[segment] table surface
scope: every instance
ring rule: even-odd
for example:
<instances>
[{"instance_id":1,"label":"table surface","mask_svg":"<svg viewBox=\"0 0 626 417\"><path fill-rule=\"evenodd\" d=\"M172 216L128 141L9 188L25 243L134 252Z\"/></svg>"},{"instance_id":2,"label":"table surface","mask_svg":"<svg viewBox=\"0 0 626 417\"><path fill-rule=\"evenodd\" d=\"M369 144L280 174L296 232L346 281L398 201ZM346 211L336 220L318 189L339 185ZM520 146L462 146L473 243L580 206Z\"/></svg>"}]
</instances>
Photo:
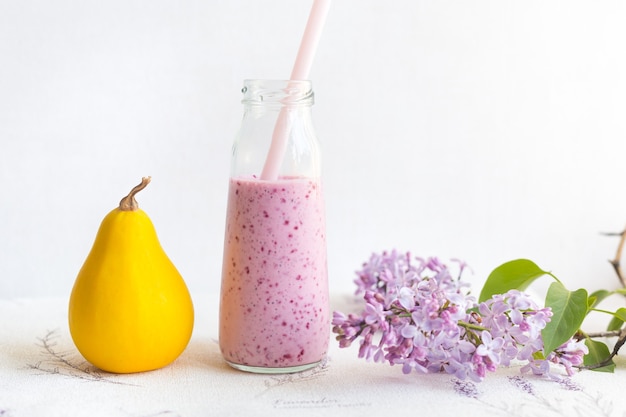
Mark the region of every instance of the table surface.
<instances>
[{"instance_id":1,"label":"table surface","mask_svg":"<svg viewBox=\"0 0 626 417\"><path fill-rule=\"evenodd\" d=\"M449 375L403 374L400 367L368 362L357 357L358 346L342 349L332 339L327 361L315 369L291 375L253 375L234 370L223 362L217 342L217 295L209 295L194 300L196 320L193 336L186 350L174 363L160 370L136 374L118 375L98 371L82 358L72 343L67 324L67 298L0 300L0 417L38 416L143 417L169 416L292 416L296 411L298 416L362 416L376 413L417 412L421 415L457 415L548 416L626 417L626 361L617 357L618 368L614 374L584 371L558 382L521 373L518 366L500 369L480 383L459 380ZM333 296L332 307L336 309L349 300L349 296Z\"/></svg>"}]
</instances>

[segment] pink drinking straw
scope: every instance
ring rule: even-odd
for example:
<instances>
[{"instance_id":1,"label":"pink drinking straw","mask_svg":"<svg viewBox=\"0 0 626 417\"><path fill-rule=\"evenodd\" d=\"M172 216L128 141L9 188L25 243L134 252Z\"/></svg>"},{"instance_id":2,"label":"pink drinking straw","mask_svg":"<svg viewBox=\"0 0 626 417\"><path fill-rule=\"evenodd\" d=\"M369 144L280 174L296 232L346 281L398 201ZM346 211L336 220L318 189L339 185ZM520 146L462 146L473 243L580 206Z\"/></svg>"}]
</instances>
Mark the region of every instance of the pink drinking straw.
<instances>
[{"instance_id":1,"label":"pink drinking straw","mask_svg":"<svg viewBox=\"0 0 626 417\"><path fill-rule=\"evenodd\" d=\"M289 80L307 80L325 21L330 5L331 0L314 0L292 72ZM261 180L273 180L277 179L279 169L285 154L287 139L287 129L288 125L287 114L283 107L280 112L274 130L270 147L261 176Z\"/></svg>"}]
</instances>

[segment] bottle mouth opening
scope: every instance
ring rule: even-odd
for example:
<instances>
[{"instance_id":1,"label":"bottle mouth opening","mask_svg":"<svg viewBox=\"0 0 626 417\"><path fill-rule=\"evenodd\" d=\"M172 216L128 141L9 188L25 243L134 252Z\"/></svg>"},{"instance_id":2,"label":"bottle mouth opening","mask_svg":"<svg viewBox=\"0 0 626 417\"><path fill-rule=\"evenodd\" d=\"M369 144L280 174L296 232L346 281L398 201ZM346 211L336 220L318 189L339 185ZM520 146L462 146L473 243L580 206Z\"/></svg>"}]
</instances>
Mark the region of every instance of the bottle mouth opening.
<instances>
[{"instance_id":1,"label":"bottle mouth opening","mask_svg":"<svg viewBox=\"0 0 626 417\"><path fill-rule=\"evenodd\" d=\"M244 81L244 85L241 91L243 95L242 103L246 105L275 105L279 106L286 105L292 106L305 105L312 105L314 101L314 94L312 88L312 84L310 80L270 80L248 79Z\"/></svg>"}]
</instances>

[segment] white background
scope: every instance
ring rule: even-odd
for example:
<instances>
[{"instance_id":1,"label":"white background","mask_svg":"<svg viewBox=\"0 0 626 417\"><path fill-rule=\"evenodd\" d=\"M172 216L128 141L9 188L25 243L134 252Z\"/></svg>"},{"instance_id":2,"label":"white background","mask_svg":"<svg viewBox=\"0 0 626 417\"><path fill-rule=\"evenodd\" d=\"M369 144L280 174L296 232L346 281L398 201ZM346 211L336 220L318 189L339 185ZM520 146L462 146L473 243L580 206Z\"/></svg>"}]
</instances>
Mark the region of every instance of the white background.
<instances>
[{"instance_id":1,"label":"white background","mask_svg":"<svg viewBox=\"0 0 626 417\"><path fill-rule=\"evenodd\" d=\"M478 287L494 267L507 260L525 257L554 272L569 287L614 287L618 284L607 260L614 255L617 239L600 233L621 231L626 223L626 1L334 0L311 73L316 93L315 123L323 148L323 166L327 205L329 266L331 291L351 291L355 270L375 251L395 248L418 255L462 258L473 267L472 283ZM100 221L144 175L152 175L152 184L137 197L141 206L152 218L164 247L185 278L194 297L219 290L230 147L242 115L240 89L244 78L288 78L311 4L310 0L1 0L0 9L0 298L66 296L91 246Z\"/></svg>"}]
</instances>

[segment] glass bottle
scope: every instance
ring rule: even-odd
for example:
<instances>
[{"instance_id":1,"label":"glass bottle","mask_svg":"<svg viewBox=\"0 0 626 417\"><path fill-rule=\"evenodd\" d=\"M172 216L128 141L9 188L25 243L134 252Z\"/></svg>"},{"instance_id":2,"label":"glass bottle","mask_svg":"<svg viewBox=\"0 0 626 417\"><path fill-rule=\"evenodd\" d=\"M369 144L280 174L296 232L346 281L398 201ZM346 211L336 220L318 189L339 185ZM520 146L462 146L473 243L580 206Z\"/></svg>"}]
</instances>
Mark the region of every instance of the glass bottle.
<instances>
[{"instance_id":1,"label":"glass bottle","mask_svg":"<svg viewBox=\"0 0 626 417\"><path fill-rule=\"evenodd\" d=\"M324 203L320 174L320 155L318 142L312 124L311 109L314 97L310 81L245 80L243 90L244 116L232 150L222 272L219 329L219 341L222 354L229 365L244 371L263 373L281 373L298 372L315 366L326 357L330 333L330 324ZM276 139L277 133L283 140L274 177L265 178L271 141Z\"/></svg>"}]
</instances>

